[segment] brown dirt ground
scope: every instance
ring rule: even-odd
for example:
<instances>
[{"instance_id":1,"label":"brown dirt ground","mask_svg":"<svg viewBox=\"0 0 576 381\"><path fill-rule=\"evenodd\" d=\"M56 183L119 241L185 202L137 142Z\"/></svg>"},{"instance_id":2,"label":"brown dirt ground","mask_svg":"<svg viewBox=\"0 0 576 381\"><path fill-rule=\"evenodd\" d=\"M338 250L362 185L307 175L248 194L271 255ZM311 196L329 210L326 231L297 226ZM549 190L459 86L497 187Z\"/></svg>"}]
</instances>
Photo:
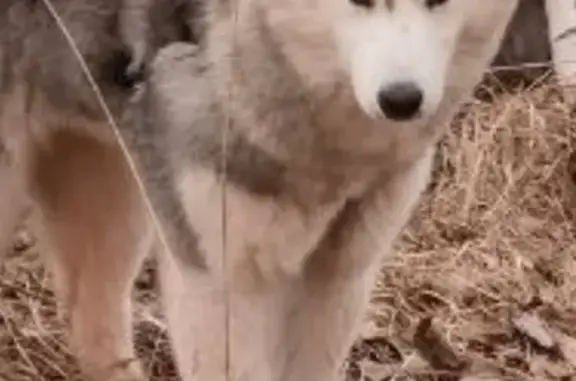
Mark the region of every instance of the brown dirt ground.
<instances>
[{"instance_id":1,"label":"brown dirt ground","mask_svg":"<svg viewBox=\"0 0 576 381\"><path fill-rule=\"evenodd\" d=\"M346 369L349 380L571 380L576 373L576 306L572 305L576 291L576 282L569 281L576 275L576 158L576 131L571 122L575 117L554 84L545 82L527 89L491 95L489 91L465 107L441 142L435 173L429 190L424 196L415 215L397 242L395 258L385 264L375 292L366 330L353 349ZM0 266L0 381L80 379L64 340L64 327L57 321L48 276L39 263L36 248L19 242ZM150 264L138 279L136 290L136 338L138 350L152 379L157 381L177 380L165 334L165 327L156 307L154 270ZM528 316L545 325L541 339L535 324L518 328L513 324L519 316Z\"/></svg>"}]
</instances>

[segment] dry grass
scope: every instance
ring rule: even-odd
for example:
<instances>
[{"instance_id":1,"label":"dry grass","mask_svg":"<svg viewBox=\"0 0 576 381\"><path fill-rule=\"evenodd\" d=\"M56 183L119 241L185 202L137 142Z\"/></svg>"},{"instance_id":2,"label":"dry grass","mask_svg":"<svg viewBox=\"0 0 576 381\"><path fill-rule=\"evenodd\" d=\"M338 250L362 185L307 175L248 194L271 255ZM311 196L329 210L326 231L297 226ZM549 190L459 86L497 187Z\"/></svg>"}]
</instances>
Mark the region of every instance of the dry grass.
<instances>
[{"instance_id":1,"label":"dry grass","mask_svg":"<svg viewBox=\"0 0 576 381\"><path fill-rule=\"evenodd\" d=\"M515 94L498 95L493 101L475 101L462 113L442 142L433 184L397 245L398 256L386 265L375 293L368 336L354 348L348 370L350 379L390 380L431 379L459 380L470 374L488 373L497 380L570 380L576 369L568 348L576 334L576 309L570 305L576 295L576 282L569 282L576 274L576 160L572 158L576 142L576 131L570 122L574 117L555 86L549 84ZM33 248L9 253L0 270L0 381L76 379L77 375L65 343L63 326L56 319L53 296L48 286L47 277ZM165 336L165 329L156 309L154 272L147 268L137 283L137 341L140 354L154 380L176 380ZM520 334L510 319L527 311L546 323L555 343L552 347L540 346L530 334Z\"/></svg>"}]
</instances>

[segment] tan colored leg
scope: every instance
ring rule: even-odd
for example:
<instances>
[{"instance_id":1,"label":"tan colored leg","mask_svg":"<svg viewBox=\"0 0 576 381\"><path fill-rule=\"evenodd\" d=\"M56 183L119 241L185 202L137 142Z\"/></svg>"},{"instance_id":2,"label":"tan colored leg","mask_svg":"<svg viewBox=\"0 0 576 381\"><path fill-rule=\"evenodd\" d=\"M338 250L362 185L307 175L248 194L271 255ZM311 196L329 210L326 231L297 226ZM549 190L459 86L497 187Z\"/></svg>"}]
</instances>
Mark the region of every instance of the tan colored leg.
<instances>
[{"instance_id":1,"label":"tan colored leg","mask_svg":"<svg viewBox=\"0 0 576 381\"><path fill-rule=\"evenodd\" d=\"M136 191L135 185L119 151L89 138L65 132L58 132L50 140L49 148L41 151L33 169L33 188L40 210L41 235L51 247L48 259L53 268L61 306L67 311L71 326L71 344L86 375L93 381L144 380L133 350L131 306L130 299L132 285L149 245L149 235L147 229L147 219Z\"/></svg>"}]
</instances>

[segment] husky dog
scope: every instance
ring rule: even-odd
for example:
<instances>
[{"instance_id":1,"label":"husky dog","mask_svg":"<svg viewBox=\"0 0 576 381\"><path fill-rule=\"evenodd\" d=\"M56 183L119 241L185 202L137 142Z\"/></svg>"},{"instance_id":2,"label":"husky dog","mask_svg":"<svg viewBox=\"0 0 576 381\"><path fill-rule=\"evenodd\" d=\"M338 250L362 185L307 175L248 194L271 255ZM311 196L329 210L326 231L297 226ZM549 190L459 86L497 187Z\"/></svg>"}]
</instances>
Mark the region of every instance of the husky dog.
<instances>
[{"instance_id":1,"label":"husky dog","mask_svg":"<svg viewBox=\"0 0 576 381\"><path fill-rule=\"evenodd\" d=\"M115 117L122 118L121 126L164 229L167 246L157 245L164 305L177 361L183 380L332 381L357 331L376 273L427 182L434 144L448 120L477 84L495 56L517 2L513 0L215 0L202 3L190 0L51 0ZM61 30L42 1L4 0L0 5L0 245L4 247L28 197L34 202L38 237L50 247L47 259L53 270L60 303L71 323L71 343L86 376L95 381L145 380L133 353L131 333L130 289L142 261L155 239L139 191L92 88ZM133 85L143 75L150 75L133 102Z\"/></svg>"},{"instance_id":2,"label":"husky dog","mask_svg":"<svg viewBox=\"0 0 576 381\"><path fill-rule=\"evenodd\" d=\"M316 381L336 379L340 365L356 335L377 272L428 181L435 142L459 105L472 91L495 56L518 2L495 0L309 0L216 0L205 3L205 37L198 46L178 42L160 50L153 63L150 76L133 110L132 122L123 125L172 247L159 250L159 269L166 317L178 367L184 380Z\"/></svg>"}]
</instances>

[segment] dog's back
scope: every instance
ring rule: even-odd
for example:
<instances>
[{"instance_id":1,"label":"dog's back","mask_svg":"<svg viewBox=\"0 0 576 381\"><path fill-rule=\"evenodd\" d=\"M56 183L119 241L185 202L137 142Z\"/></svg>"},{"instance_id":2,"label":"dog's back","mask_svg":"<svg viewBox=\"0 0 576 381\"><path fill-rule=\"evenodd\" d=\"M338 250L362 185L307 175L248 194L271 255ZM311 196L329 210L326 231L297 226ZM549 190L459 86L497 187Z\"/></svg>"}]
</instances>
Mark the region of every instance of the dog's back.
<instances>
[{"instance_id":1,"label":"dog's back","mask_svg":"<svg viewBox=\"0 0 576 381\"><path fill-rule=\"evenodd\" d=\"M63 32L62 26L73 40L75 47L86 62L88 69L100 88L109 106L117 113L133 84L140 79L141 72L128 73L127 69L133 58L133 47L126 36L132 28L146 42L147 55L143 59L147 62L158 48L172 41L184 40L195 41L197 32L191 28L194 7L182 0L108 1L104 0L86 1L54 0L50 2L62 24L60 26L43 1L25 2L14 0L5 0L0 15L0 87L5 94L8 88L25 85L31 86L35 93L42 93L49 98L50 104L64 113L81 113L93 118L102 118L103 114L94 92L72 47ZM138 71L145 70L145 62L141 62ZM143 10L133 9L140 6Z\"/></svg>"}]
</instances>

